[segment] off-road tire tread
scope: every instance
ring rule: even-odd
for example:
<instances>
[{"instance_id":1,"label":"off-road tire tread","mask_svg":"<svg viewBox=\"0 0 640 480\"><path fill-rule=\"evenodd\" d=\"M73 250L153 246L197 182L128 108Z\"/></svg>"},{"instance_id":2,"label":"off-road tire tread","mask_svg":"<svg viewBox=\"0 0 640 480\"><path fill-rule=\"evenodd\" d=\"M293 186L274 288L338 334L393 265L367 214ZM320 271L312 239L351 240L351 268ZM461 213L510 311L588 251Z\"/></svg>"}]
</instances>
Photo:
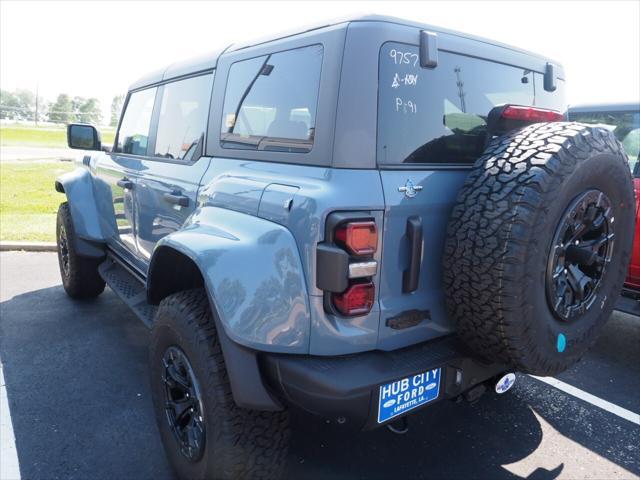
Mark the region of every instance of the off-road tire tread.
<instances>
[{"instance_id":1,"label":"off-road tire tread","mask_svg":"<svg viewBox=\"0 0 640 480\"><path fill-rule=\"evenodd\" d=\"M214 401L214 410L205 414L219 422L213 432L207 430L207 442L214 441L217 446L215 458L210 459L215 465L215 478L228 479L267 479L278 478L284 465L289 443L289 417L287 412L270 412L254 411L241 408L236 405L233 398L222 351L207 295L203 288L183 291L169 296L160 303L156 318L154 329L166 324L174 325L179 332L187 335L181 340L197 347L198 358L191 359L192 363L198 362L206 373L203 378L198 377L204 396L210 396ZM154 358L154 345L152 341L150 359ZM213 433L215 439L209 437Z\"/></svg>"},{"instance_id":2,"label":"off-road tire tread","mask_svg":"<svg viewBox=\"0 0 640 480\"><path fill-rule=\"evenodd\" d=\"M568 367L564 360L555 361L540 357L527 332L533 323L524 320L529 313L527 290L532 281L523 267L528 250L541 248L534 233L547 221L548 205L552 205L561 190L561 184L574 171L577 164L598 153L613 154L629 173L629 185L632 185L627 157L621 145L609 131L576 123L543 123L532 125L495 139L489 144L484 154L476 161L470 174L460 191L449 221L443 259L443 277L448 315L455 321L458 334L475 352L488 359L510 365L520 371L551 375ZM630 246L618 272L611 272L617 279L613 290L620 291L631 250ZM601 316L605 320L610 316L614 303L611 299ZM590 342L593 325L577 342Z\"/></svg>"},{"instance_id":3,"label":"off-road tire tread","mask_svg":"<svg viewBox=\"0 0 640 480\"><path fill-rule=\"evenodd\" d=\"M56 227L56 242L58 239L60 224L64 224L66 230L70 264L69 277L65 278L60 264L63 286L69 296L76 299L85 299L97 297L105 290L105 283L99 274L98 267L103 258L84 257L78 254L75 247L76 235L69 207L68 202L64 202L60 204L58 211Z\"/></svg>"}]
</instances>

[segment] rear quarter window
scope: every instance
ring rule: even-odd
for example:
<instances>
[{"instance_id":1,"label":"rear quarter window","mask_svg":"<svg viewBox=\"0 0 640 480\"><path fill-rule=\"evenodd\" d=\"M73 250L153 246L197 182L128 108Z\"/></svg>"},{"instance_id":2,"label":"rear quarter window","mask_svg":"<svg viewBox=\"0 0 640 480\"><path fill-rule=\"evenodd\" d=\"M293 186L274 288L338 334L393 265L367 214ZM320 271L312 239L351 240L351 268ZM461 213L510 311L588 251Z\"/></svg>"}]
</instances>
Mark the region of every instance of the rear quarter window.
<instances>
[{"instance_id":1,"label":"rear quarter window","mask_svg":"<svg viewBox=\"0 0 640 480\"><path fill-rule=\"evenodd\" d=\"M314 139L316 114L323 54L323 48L320 44L271 54L236 62L230 68L225 95L221 132L221 144L223 148L247 149L299 153L306 153L312 150Z\"/></svg>"},{"instance_id":2,"label":"rear quarter window","mask_svg":"<svg viewBox=\"0 0 640 480\"><path fill-rule=\"evenodd\" d=\"M439 51L438 66L432 70L420 67L418 46L389 42L381 47L379 62L379 87L377 156L379 164L471 164L483 153L487 140L487 115L494 106L504 104L535 105L536 74L529 70L443 51ZM562 96L559 92L555 104L553 95L547 92L544 99L545 107L563 110Z\"/></svg>"}]
</instances>

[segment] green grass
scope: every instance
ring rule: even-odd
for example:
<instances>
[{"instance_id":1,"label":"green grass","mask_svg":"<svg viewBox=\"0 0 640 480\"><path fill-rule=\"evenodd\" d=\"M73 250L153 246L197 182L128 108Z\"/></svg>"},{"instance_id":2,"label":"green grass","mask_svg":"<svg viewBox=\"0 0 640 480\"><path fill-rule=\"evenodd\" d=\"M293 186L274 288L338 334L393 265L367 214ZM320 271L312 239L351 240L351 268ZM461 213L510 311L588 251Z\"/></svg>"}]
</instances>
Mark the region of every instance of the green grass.
<instances>
[{"instance_id":1,"label":"green grass","mask_svg":"<svg viewBox=\"0 0 640 480\"><path fill-rule=\"evenodd\" d=\"M75 168L74 163L58 162L9 162L0 164L0 241L55 241L55 224L58 205L65 200L64 195L57 193L54 188L54 181L57 176ZM39 127L15 124L7 125L0 125L0 145L5 146L53 147L66 148L66 127ZM108 128L99 128L104 143L112 144L116 130Z\"/></svg>"},{"instance_id":2,"label":"green grass","mask_svg":"<svg viewBox=\"0 0 640 480\"><path fill-rule=\"evenodd\" d=\"M54 191L54 180L58 175L74 169L76 165L72 163L60 162L44 163L6 163L0 164L0 240L7 241L55 241L55 233L56 213L59 204L65 200L64 195Z\"/></svg>"},{"instance_id":3,"label":"green grass","mask_svg":"<svg viewBox=\"0 0 640 480\"><path fill-rule=\"evenodd\" d=\"M0 125L0 144L4 146L23 146L52 147L67 148L66 130L66 126L54 127L39 127L15 124L17 125ZM115 133L115 129L108 127L99 127L103 143L109 145L113 143Z\"/></svg>"}]
</instances>

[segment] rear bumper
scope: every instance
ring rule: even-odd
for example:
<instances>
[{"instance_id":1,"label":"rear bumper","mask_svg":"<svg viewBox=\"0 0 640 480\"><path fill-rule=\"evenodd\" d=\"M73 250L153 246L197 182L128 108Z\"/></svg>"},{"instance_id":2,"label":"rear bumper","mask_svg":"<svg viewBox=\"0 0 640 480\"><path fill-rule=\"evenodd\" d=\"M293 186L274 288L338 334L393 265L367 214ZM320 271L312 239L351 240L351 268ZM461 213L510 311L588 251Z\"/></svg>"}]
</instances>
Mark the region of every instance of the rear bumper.
<instances>
[{"instance_id":1,"label":"rear bumper","mask_svg":"<svg viewBox=\"0 0 640 480\"><path fill-rule=\"evenodd\" d=\"M475 358L461 345L454 335L391 352L373 351L356 354L330 357L268 354L261 357L263 372L269 385L284 402L329 419L352 424L358 428L370 429L380 425L377 420L379 389L381 385L435 368L442 368L439 395L435 400L408 412L412 412L445 398L454 398L507 370L504 365L486 364Z\"/></svg>"}]
</instances>

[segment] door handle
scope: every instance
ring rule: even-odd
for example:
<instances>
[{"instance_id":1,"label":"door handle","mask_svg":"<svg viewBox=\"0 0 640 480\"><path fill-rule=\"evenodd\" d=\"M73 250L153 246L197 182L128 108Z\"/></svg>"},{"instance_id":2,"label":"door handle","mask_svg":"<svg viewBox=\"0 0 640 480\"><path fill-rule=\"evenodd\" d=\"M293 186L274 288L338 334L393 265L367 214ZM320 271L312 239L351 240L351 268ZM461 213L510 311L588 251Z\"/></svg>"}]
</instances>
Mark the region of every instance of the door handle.
<instances>
[{"instance_id":1,"label":"door handle","mask_svg":"<svg viewBox=\"0 0 640 480\"><path fill-rule=\"evenodd\" d=\"M129 189L129 190L133 188L133 182L125 177L117 181L117 186L118 186L124 189Z\"/></svg>"},{"instance_id":2,"label":"door handle","mask_svg":"<svg viewBox=\"0 0 640 480\"><path fill-rule=\"evenodd\" d=\"M409 243L409 266L403 273L403 293L409 293L414 291L418 288L420 269L420 265L422 257L422 246L423 240L422 221L420 217L412 216L407 219L406 235Z\"/></svg>"},{"instance_id":3,"label":"door handle","mask_svg":"<svg viewBox=\"0 0 640 480\"><path fill-rule=\"evenodd\" d=\"M178 205L186 208L189 204L189 198L183 195L179 192L174 192L172 193L163 193L164 200L171 204Z\"/></svg>"}]
</instances>

